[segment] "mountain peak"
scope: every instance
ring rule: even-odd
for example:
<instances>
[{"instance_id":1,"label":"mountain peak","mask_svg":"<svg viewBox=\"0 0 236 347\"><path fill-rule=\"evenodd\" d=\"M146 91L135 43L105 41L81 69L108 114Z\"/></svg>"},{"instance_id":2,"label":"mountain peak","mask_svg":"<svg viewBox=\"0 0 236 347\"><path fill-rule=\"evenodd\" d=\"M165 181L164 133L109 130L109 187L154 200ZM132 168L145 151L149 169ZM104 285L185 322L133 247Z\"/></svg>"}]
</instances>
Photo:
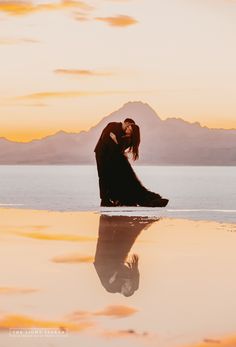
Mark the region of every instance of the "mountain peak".
<instances>
[{"instance_id":1,"label":"mountain peak","mask_svg":"<svg viewBox=\"0 0 236 347\"><path fill-rule=\"evenodd\" d=\"M72 133L62 130L54 134L41 139L31 141L23 144L9 141L0 137L0 164L94 164L94 148L103 128L110 122L122 122L126 118L132 118L140 127L141 133L140 164L161 165L236 165L236 139L235 134L236 130L222 130L210 129L203 127L198 123L190 123L180 118L174 118L165 120L161 120L153 109L146 103L138 101L133 101L125 104L120 108L103 119L95 126L86 132Z\"/></svg>"},{"instance_id":2,"label":"mountain peak","mask_svg":"<svg viewBox=\"0 0 236 347\"><path fill-rule=\"evenodd\" d=\"M142 101L133 101L125 103L122 107L121 107L117 110L109 115L103 118L98 124L91 128L92 129L101 128L105 126L110 122L121 122L125 120L126 118L130 118L134 120L136 124L140 125L144 123L144 126L151 126L151 124L155 124L161 122L161 120L155 111L149 105L149 104L141 102Z\"/></svg>"},{"instance_id":3,"label":"mountain peak","mask_svg":"<svg viewBox=\"0 0 236 347\"><path fill-rule=\"evenodd\" d=\"M158 119L160 119L159 117L153 108L147 103L146 103L139 101L130 101L132 102L128 102L123 105L120 110L127 112L127 116L129 116L129 114L133 114L135 116L137 115L138 117L143 116L150 118L154 117Z\"/></svg>"},{"instance_id":4,"label":"mountain peak","mask_svg":"<svg viewBox=\"0 0 236 347\"><path fill-rule=\"evenodd\" d=\"M145 107L147 106L151 108L148 104L141 101L130 101L126 103L122 106L125 107L132 107L136 106L141 107Z\"/></svg>"},{"instance_id":5,"label":"mountain peak","mask_svg":"<svg viewBox=\"0 0 236 347\"><path fill-rule=\"evenodd\" d=\"M161 122L161 120L155 111L149 105L149 104L141 102L142 101L131 101L133 102L128 102L126 103L120 108L119 109L103 119L103 121L122 121L126 118L130 118L134 120L138 125L144 123L149 124L154 123Z\"/></svg>"}]
</instances>

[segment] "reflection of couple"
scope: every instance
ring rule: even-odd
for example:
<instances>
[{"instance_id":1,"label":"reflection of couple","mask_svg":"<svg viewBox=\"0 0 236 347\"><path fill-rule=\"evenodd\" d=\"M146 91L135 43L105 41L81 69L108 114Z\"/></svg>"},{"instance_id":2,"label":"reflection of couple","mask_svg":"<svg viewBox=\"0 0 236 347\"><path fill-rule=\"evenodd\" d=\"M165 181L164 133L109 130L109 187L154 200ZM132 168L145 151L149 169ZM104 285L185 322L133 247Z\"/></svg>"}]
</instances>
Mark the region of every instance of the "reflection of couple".
<instances>
[{"instance_id":1,"label":"reflection of couple","mask_svg":"<svg viewBox=\"0 0 236 347\"><path fill-rule=\"evenodd\" d=\"M131 257L129 253L135 241L142 230L148 228L152 223L157 221L157 218L138 217L124 216L115 216L101 215L100 218L98 239L95 257L94 265L103 287L110 293L120 293L126 296L131 296L139 288L139 283L138 256L134 253Z\"/></svg>"},{"instance_id":2,"label":"reflection of couple","mask_svg":"<svg viewBox=\"0 0 236 347\"><path fill-rule=\"evenodd\" d=\"M96 159L99 179L100 196L101 200L101 206L139 206L160 207L167 206L168 200L163 198L158 194L150 191L145 188L137 177L126 155L128 152L132 154L134 160L138 159L139 154L140 134L139 128L132 119L127 118L122 123L112 122L105 127L95 148Z\"/></svg>"}]
</instances>

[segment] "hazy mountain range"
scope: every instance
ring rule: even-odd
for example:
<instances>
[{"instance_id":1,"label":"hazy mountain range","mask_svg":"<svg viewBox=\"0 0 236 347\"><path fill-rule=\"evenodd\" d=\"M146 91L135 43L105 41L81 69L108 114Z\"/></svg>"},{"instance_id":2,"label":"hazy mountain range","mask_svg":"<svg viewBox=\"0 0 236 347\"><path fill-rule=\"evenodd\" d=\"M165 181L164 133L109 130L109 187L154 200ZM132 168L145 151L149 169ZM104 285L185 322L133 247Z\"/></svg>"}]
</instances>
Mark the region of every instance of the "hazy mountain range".
<instances>
[{"instance_id":1,"label":"hazy mountain range","mask_svg":"<svg viewBox=\"0 0 236 347\"><path fill-rule=\"evenodd\" d=\"M10 141L4 138L0 138L0 164L93 164L95 163L93 150L103 128L111 121L121 121L128 117L133 118L141 129L140 164L179 165L236 165L236 129L229 130L221 129L210 129L206 127L202 127L199 123L190 123L181 119L169 118L165 120L161 120L153 109L147 104L140 102L129 102L118 110L104 118L96 125L88 131L84 131L77 133L68 133L61 131L53 135L37 140L25 143Z\"/></svg>"}]
</instances>

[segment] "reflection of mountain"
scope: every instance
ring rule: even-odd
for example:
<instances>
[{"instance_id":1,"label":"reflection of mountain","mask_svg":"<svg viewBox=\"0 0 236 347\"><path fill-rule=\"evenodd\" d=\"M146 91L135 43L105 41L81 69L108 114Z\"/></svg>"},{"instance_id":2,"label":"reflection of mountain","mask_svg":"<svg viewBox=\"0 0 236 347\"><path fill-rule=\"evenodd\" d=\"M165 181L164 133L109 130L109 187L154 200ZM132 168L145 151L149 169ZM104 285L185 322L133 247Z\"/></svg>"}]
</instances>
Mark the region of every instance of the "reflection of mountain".
<instances>
[{"instance_id":1,"label":"reflection of mountain","mask_svg":"<svg viewBox=\"0 0 236 347\"><path fill-rule=\"evenodd\" d=\"M103 287L109 292L114 293L121 293L126 296L130 296L138 289L139 285L138 255L130 255L129 253L135 241L142 230L147 229L150 225L158 220L157 218L140 217L122 216L115 216L101 215L100 218L98 239L95 257L94 265Z\"/></svg>"},{"instance_id":2,"label":"reflection of mountain","mask_svg":"<svg viewBox=\"0 0 236 347\"><path fill-rule=\"evenodd\" d=\"M181 119L170 118L166 120L161 120L149 105L139 102L131 102L126 104L117 111L104 118L95 126L86 132L74 133L74 134L61 131L51 136L46 137L40 140L35 140L28 143L19 143L0 138L0 164L94 164L94 156L93 149L103 128L111 121L120 121L127 117L132 117L141 128L141 133L142 139L140 153L140 164L187 165L236 165L236 130L210 129L206 127L201 127L199 123L189 123Z\"/></svg>"}]
</instances>

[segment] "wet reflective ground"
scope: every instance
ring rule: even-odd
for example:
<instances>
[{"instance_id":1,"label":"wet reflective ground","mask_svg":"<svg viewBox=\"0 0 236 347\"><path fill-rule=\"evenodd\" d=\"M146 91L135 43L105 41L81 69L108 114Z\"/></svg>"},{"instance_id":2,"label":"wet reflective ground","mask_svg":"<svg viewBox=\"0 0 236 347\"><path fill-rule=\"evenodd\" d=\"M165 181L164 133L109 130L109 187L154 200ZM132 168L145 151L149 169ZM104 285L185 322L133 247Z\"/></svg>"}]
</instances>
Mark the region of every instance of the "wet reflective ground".
<instances>
[{"instance_id":1,"label":"wet reflective ground","mask_svg":"<svg viewBox=\"0 0 236 347\"><path fill-rule=\"evenodd\" d=\"M123 346L194 347L221 346L236 347L236 339L232 338L236 329L236 302L235 298L236 286L235 272L236 254L235 250L236 234L236 225L232 224L161 218L153 216L116 216L87 212L56 212L10 209L0 209L1 276L0 289L1 304L0 309L0 345L6 347L13 346L77 346ZM45 336L36 337L31 335L36 332ZM54 336L50 336L54 330Z\"/></svg>"}]
</instances>

